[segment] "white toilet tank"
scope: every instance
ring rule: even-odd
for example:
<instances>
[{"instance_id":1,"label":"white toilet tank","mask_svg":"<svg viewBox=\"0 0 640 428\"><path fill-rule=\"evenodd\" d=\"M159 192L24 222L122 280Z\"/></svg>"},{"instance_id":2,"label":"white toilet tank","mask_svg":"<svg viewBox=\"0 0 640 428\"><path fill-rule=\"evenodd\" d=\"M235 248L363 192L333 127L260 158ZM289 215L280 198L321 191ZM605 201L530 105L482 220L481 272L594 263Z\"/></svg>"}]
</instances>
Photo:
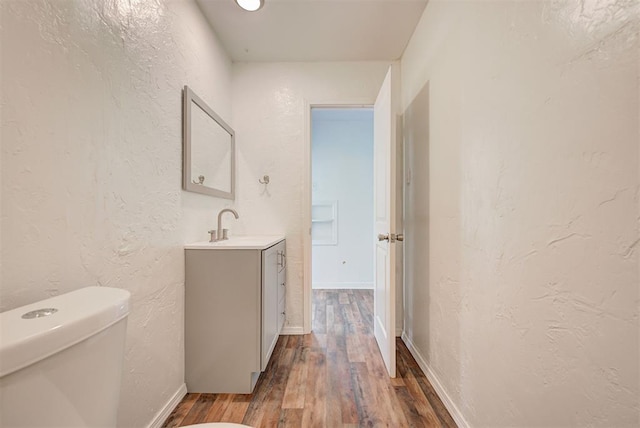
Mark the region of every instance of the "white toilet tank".
<instances>
[{"instance_id":1,"label":"white toilet tank","mask_svg":"<svg viewBox=\"0 0 640 428\"><path fill-rule=\"evenodd\" d=\"M51 428L56 427L115 427L117 416L125 337L130 295L128 291L107 287L88 287L8 311L0 314L0 428L25 427Z\"/></svg>"}]
</instances>

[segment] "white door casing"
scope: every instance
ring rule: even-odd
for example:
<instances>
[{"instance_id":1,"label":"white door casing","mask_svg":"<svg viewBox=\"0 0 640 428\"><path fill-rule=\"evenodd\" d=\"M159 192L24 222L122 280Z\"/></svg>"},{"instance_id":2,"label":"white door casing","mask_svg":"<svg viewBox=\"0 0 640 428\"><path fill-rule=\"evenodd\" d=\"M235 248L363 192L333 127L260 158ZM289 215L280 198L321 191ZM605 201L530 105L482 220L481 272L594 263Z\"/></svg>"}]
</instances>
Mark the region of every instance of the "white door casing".
<instances>
[{"instance_id":1,"label":"white door casing","mask_svg":"<svg viewBox=\"0 0 640 428\"><path fill-rule=\"evenodd\" d=\"M394 70L392 65L388 71L374 105L374 202L375 246L374 303L374 335L390 377L396 377L395 314L396 291L395 286L395 275L396 253L395 249L396 201L396 119L393 89Z\"/></svg>"}]
</instances>

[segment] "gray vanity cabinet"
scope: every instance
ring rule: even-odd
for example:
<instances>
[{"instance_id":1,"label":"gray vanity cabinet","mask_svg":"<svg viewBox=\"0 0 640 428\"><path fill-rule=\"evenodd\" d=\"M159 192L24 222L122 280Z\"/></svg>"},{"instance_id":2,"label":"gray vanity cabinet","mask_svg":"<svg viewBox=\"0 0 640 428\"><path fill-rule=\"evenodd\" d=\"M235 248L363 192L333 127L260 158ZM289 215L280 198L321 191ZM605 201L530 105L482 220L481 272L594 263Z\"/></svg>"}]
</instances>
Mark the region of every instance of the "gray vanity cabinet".
<instances>
[{"instance_id":1,"label":"gray vanity cabinet","mask_svg":"<svg viewBox=\"0 0 640 428\"><path fill-rule=\"evenodd\" d=\"M286 286L285 271L286 262L285 241L282 240L265 249L185 249L185 375L188 392L213 393L251 393L260 373L266 368L284 323L284 291Z\"/></svg>"}]
</instances>

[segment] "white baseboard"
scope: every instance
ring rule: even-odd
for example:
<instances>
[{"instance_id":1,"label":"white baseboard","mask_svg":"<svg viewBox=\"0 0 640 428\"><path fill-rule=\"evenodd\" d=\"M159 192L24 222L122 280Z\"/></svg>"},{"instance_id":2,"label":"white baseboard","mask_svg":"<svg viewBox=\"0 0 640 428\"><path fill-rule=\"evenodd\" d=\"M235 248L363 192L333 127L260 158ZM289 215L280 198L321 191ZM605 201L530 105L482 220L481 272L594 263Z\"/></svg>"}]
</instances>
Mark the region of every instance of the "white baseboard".
<instances>
[{"instance_id":1,"label":"white baseboard","mask_svg":"<svg viewBox=\"0 0 640 428\"><path fill-rule=\"evenodd\" d=\"M186 383L183 383L176 392L165 405L156 415L152 421L146 428L161 428L164 422L187 393Z\"/></svg>"},{"instance_id":2,"label":"white baseboard","mask_svg":"<svg viewBox=\"0 0 640 428\"><path fill-rule=\"evenodd\" d=\"M403 332L401 337L410 352L422 370L454 420L459 428L469 428L470 426L443 386L438 378L427 363L418 349L405 332Z\"/></svg>"},{"instance_id":3,"label":"white baseboard","mask_svg":"<svg viewBox=\"0 0 640 428\"><path fill-rule=\"evenodd\" d=\"M373 289L373 282L314 282L312 285L312 289Z\"/></svg>"},{"instance_id":4,"label":"white baseboard","mask_svg":"<svg viewBox=\"0 0 640 428\"><path fill-rule=\"evenodd\" d=\"M284 326L279 334L284 335L302 335L304 334L303 327L301 326Z\"/></svg>"}]
</instances>

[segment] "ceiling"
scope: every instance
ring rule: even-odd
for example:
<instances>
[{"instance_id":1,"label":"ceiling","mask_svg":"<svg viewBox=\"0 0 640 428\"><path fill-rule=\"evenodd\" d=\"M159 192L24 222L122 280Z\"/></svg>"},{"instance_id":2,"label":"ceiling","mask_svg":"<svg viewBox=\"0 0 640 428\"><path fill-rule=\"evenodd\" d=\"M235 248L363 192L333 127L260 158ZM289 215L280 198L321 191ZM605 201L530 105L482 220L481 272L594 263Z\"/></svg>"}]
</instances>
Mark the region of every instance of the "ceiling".
<instances>
[{"instance_id":1,"label":"ceiling","mask_svg":"<svg viewBox=\"0 0 640 428\"><path fill-rule=\"evenodd\" d=\"M428 0L266 0L263 8L256 12L247 12L238 7L233 0L196 0L233 61L383 61L400 59Z\"/></svg>"}]
</instances>

